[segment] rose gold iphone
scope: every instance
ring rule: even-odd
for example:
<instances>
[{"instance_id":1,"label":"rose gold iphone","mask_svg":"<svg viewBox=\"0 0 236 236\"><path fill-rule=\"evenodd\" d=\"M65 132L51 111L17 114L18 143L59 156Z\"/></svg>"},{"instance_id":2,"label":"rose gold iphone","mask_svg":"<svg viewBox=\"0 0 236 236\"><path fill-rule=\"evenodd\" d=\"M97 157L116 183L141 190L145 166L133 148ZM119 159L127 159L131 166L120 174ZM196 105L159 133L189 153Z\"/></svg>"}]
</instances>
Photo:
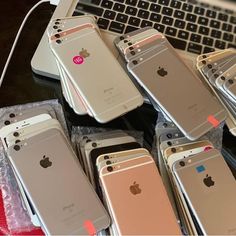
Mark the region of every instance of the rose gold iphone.
<instances>
[{"instance_id":1,"label":"rose gold iphone","mask_svg":"<svg viewBox=\"0 0 236 236\"><path fill-rule=\"evenodd\" d=\"M146 155L139 158L135 158L106 167L103 167L100 172L100 178L106 200L107 198L108 207L113 218L119 235L177 235L181 234L172 208L163 184L154 161L151 156Z\"/></svg>"}]
</instances>

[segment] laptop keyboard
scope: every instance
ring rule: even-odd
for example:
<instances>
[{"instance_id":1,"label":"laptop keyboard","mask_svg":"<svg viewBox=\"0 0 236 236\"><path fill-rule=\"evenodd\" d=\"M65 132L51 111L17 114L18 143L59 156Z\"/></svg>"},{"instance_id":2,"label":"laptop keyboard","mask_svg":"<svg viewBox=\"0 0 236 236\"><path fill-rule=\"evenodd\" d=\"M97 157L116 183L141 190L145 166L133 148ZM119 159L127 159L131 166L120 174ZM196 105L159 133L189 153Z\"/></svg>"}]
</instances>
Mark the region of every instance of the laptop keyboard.
<instances>
[{"instance_id":1,"label":"laptop keyboard","mask_svg":"<svg viewBox=\"0 0 236 236\"><path fill-rule=\"evenodd\" d=\"M127 33L142 27L150 26L165 34L170 43L176 48L197 54L212 52L216 49L223 49L231 47L236 48L236 13L229 9L223 9L219 7L197 1L198 0L112 0L80 0L76 7L73 15L78 15L86 13L95 15L98 19L97 23L101 29L121 34Z\"/></svg>"}]
</instances>

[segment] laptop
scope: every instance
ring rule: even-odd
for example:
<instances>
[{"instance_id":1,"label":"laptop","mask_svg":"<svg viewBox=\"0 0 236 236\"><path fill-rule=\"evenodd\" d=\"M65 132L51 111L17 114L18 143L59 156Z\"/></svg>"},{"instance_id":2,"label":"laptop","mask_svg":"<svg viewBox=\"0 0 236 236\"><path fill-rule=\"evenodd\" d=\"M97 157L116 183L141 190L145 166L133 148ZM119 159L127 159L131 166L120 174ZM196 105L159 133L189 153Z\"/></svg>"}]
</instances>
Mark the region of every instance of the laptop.
<instances>
[{"instance_id":1,"label":"laptop","mask_svg":"<svg viewBox=\"0 0 236 236\"><path fill-rule=\"evenodd\" d=\"M51 18L57 18L75 16L83 14L92 14L98 17L97 23L101 30L103 38L107 45L119 60L119 54L113 44L114 37L132 31L141 27L150 26L165 34L171 44L175 47L187 64L194 68L196 56L200 54L210 52L219 49L223 49L231 47L236 47L236 2L223 0L157 0L107 0L61 0ZM49 47L46 32L45 32L35 52L31 61L32 69L35 73L55 79L59 79L59 74L55 60Z\"/></svg>"}]
</instances>

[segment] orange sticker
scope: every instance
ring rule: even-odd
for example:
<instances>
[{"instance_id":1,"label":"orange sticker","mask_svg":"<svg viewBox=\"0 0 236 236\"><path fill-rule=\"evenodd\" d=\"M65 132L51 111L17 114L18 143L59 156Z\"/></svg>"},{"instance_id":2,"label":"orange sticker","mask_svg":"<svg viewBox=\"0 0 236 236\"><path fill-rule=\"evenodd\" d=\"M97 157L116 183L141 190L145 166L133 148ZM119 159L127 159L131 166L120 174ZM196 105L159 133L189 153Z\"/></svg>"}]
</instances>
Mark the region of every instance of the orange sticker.
<instances>
[{"instance_id":1,"label":"orange sticker","mask_svg":"<svg viewBox=\"0 0 236 236\"><path fill-rule=\"evenodd\" d=\"M220 123L213 115L209 115L207 119L209 123L211 123L213 126L214 127L216 128Z\"/></svg>"},{"instance_id":2,"label":"orange sticker","mask_svg":"<svg viewBox=\"0 0 236 236\"><path fill-rule=\"evenodd\" d=\"M93 221L87 220L84 222L84 227L88 233L88 235L93 236L97 235L96 234L96 230L92 222Z\"/></svg>"}]
</instances>

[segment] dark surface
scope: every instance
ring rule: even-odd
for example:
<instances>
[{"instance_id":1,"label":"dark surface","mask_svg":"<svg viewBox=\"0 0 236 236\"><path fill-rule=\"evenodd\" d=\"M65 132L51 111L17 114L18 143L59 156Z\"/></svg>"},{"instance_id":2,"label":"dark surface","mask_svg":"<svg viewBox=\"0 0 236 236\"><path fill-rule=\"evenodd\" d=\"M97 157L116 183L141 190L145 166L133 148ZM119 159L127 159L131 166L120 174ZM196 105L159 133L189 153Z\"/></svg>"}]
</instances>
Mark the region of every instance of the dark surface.
<instances>
[{"instance_id":1,"label":"dark surface","mask_svg":"<svg viewBox=\"0 0 236 236\"><path fill-rule=\"evenodd\" d=\"M49 3L43 3L32 13L23 30L12 58L2 85L0 89L0 107L2 107L30 102L40 101L49 99L58 98L64 109L69 126L74 125L102 126L93 119L88 116L77 116L68 106L62 97L61 90L59 82L33 74L31 69L30 62L36 48L46 27L55 7L50 5ZM32 6L38 1L36 0L9 0L11 1L0 0L0 28L1 32L0 37L0 50L1 54L0 61L0 71L2 71L4 65L17 32L24 17ZM145 105L140 108L103 126L126 129L135 129L145 131L145 137L147 142L151 145L154 128L157 115L151 106ZM232 149L235 154L236 148L233 148L235 144L236 139L225 130L224 137L224 144L227 148Z\"/></svg>"}]
</instances>

